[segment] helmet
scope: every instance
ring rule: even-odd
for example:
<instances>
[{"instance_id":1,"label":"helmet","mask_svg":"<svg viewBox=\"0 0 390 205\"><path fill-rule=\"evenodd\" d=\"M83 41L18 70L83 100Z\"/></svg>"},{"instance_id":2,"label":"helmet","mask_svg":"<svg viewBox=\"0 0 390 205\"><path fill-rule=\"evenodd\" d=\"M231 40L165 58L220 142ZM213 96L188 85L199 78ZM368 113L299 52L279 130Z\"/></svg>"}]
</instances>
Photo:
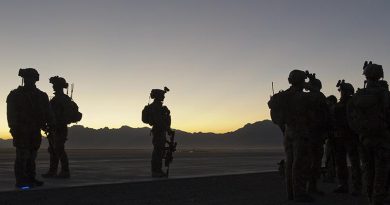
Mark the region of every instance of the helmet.
<instances>
[{"instance_id":1,"label":"helmet","mask_svg":"<svg viewBox=\"0 0 390 205\"><path fill-rule=\"evenodd\" d=\"M160 98L164 97L165 93L169 91L170 90L166 87L164 87L164 90L158 89L152 89L151 94L150 92L150 97L153 99Z\"/></svg>"},{"instance_id":2,"label":"helmet","mask_svg":"<svg viewBox=\"0 0 390 205\"><path fill-rule=\"evenodd\" d=\"M328 96L326 99L327 99L327 103L328 102L331 104L336 104L337 102L337 98L333 95Z\"/></svg>"},{"instance_id":3,"label":"helmet","mask_svg":"<svg viewBox=\"0 0 390 205\"><path fill-rule=\"evenodd\" d=\"M64 78L57 76L53 76L55 77L52 77L49 79L50 83L51 83L56 86L59 86L63 88L68 88L68 84Z\"/></svg>"},{"instance_id":4,"label":"helmet","mask_svg":"<svg viewBox=\"0 0 390 205\"><path fill-rule=\"evenodd\" d=\"M311 87L315 88L319 90L323 89L322 88L322 84L320 80L318 79L312 79L309 81L310 87Z\"/></svg>"},{"instance_id":5,"label":"helmet","mask_svg":"<svg viewBox=\"0 0 390 205\"><path fill-rule=\"evenodd\" d=\"M36 69L32 68L28 68L22 69L23 68L19 69L18 77L19 76L23 78L31 78L35 80L35 81L39 81L39 74Z\"/></svg>"},{"instance_id":6,"label":"helmet","mask_svg":"<svg viewBox=\"0 0 390 205\"><path fill-rule=\"evenodd\" d=\"M339 80L336 86L337 87L339 88L338 91L348 92L352 94L356 93L355 92L355 90L352 84L344 82L346 81L344 80Z\"/></svg>"},{"instance_id":7,"label":"helmet","mask_svg":"<svg viewBox=\"0 0 390 205\"><path fill-rule=\"evenodd\" d=\"M382 65L374 64L370 61L368 64L367 61L364 64L363 71L364 69L363 75L365 75L367 79L378 80L384 77L384 73L383 70Z\"/></svg>"},{"instance_id":8,"label":"helmet","mask_svg":"<svg viewBox=\"0 0 390 205\"><path fill-rule=\"evenodd\" d=\"M288 82L292 85L298 85L304 83L307 77L305 72L301 70L295 70L291 71L288 78Z\"/></svg>"}]
</instances>

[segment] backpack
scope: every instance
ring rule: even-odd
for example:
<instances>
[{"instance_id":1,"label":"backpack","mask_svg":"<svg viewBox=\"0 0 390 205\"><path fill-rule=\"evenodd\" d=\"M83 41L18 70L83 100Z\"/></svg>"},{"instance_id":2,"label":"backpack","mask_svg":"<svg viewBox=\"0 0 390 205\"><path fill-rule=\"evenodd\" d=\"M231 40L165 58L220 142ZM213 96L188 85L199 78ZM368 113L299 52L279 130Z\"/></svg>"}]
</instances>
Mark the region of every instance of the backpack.
<instances>
[{"instance_id":1,"label":"backpack","mask_svg":"<svg viewBox=\"0 0 390 205\"><path fill-rule=\"evenodd\" d=\"M152 126L153 123L152 108L150 104L149 104L147 105L146 105L142 111L142 122L143 122Z\"/></svg>"},{"instance_id":2,"label":"backpack","mask_svg":"<svg viewBox=\"0 0 390 205\"><path fill-rule=\"evenodd\" d=\"M276 124L281 126L282 125L286 123L288 114L288 108L289 106L287 102L291 94L287 91L280 91L272 96L268 103L268 105L270 109L271 120Z\"/></svg>"},{"instance_id":3,"label":"backpack","mask_svg":"<svg viewBox=\"0 0 390 205\"><path fill-rule=\"evenodd\" d=\"M364 89L359 89L348 104L347 109L348 121L351 127L356 133L361 134L371 134L377 131L382 131L388 129L388 122L389 120L387 115L389 107L388 103L389 97L389 93L379 88L366 88Z\"/></svg>"},{"instance_id":4,"label":"backpack","mask_svg":"<svg viewBox=\"0 0 390 205\"><path fill-rule=\"evenodd\" d=\"M64 118L67 123L67 124L76 123L82 120L82 114L83 113L79 112L79 108L77 104L72 100L71 99L65 103L64 112Z\"/></svg>"}]
</instances>

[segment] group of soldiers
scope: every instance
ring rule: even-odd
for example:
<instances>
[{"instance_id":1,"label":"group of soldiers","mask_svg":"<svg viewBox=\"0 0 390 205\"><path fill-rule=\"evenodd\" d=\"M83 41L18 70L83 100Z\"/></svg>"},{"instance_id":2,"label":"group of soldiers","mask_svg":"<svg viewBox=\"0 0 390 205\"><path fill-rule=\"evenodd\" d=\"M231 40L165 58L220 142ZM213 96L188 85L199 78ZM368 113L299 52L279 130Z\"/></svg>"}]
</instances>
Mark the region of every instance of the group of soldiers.
<instances>
[{"instance_id":1,"label":"group of soldiers","mask_svg":"<svg viewBox=\"0 0 390 205\"><path fill-rule=\"evenodd\" d=\"M364 88L356 90L351 84L341 80L336 85L340 94L339 100L334 96L325 96L321 91L322 85L320 80L314 74L300 70L291 71L288 80L291 85L288 89L273 95L268 103L271 110L271 117L274 123L280 127L284 135L284 145L286 157L284 165L288 199L298 202L314 202L313 195L325 195L317 186L317 181L320 177L322 168L322 161L325 149L325 162L328 169L326 179L331 179L333 175L337 175L338 184L333 193L349 193L355 196L362 195L362 181L365 181L369 203L375 205L383 205L389 188L390 154L390 95L387 82L383 80L384 74L382 66L369 62L365 62L363 68L363 74L366 78ZM352 182L348 183L350 178L347 157L350 161ZM337 170L332 174L332 164Z\"/></svg>"},{"instance_id":2,"label":"group of soldiers","mask_svg":"<svg viewBox=\"0 0 390 205\"><path fill-rule=\"evenodd\" d=\"M78 107L64 91L69 86L65 79L57 76L50 78L50 82L53 86L54 96L50 101L48 95L37 88L36 83L39 79L39 73L33 68L19 69L19 75L22 79L22 85L16 89L11 91L7 98L7 115L8 123L13 140L13 144L16 149L16 157L14 165L14 170L16 181L16 187L26 189L38 186L42 186L45 183L36 179L36 166L35 162L42 139L41 131L47 133L49 145L48 149L50 156L50 166L48 172L41 176L45 178L69 178L70 174L68 158L65 149L65 145L68 130L67 125L81 120L82 114L78 111ZM59 163L61 163L61 170L58 172Z\"/></svg>"},{"instance_id":3,"label":"group of soldiers","mask_svg":"<svg viewBox=\"0 0 390 205\"><path fill-rule=\"evenodd\" d=\"M7 98L7 115L8 123L13 140L13 144L16 149L16 157L14 167L17 188L26 189L38 186L42 186L45 183L36 179L36 167L35 162L42 139L41 131L46 133L49 144L48 151L50 155L50 164L48 172L42 175L43 178L70 178L69 162L67 154L65 150L65 142L67 141L68 129L69 124L78 122L82 119L82 115L79 111L78 105L72 100L73 86L70 96L63 90L69 91L69 85L64 78L56 76L50 78L49 82L53 85L54 97L49 100L48 95L37 88L36 83L39 79L39 74L35 68L19 69L19 75L22 79L22 85L16 89L11 91ZM172 154L176 149L176 143L174 140L174 132L171 128L171 119L169 109L163 105L165 94L169 89L164 87L164 90L158 89L153 89L149 95L154 101L150 104L146 106L142 113L142 120L146 123L152 126L153 143L154 147L151 164L152 172L152 177L167 177L169 173L169 166L173 159ZM165 160L165 165L168 169L165 173L162 168L164 158ZM171 136L170 140L166 140L166 134ZM61 170L58 171L59 164L61 164Z\"/></svg>"}]
</instances>

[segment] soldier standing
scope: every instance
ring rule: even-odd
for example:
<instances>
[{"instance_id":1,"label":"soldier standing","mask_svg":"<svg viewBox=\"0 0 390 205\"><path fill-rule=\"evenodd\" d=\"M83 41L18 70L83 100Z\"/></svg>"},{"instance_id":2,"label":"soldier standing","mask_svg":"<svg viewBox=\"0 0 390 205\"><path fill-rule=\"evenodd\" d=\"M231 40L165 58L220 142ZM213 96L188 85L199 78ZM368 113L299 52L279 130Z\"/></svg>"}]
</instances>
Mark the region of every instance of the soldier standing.
<instances>
[{"instance_id":1,"label":"soldier standing","mask_svg":"<svg viewBox=\"0 0 390 205\"><path fill-rule=\"evenodd\" d=\"M325 146L325 162L326 172L325 176L324 181L325 182L333 183L336 176L335 152L334 149L334 108L337 102L337 98L333 95L331 95L327 97L327 104L329 109L330 115L330 126Z\"/></svg>"},{"instance_id":2,"label":"soldier standing","mask_svg":"<svg viewBox=\"0 0 390 205\"><path fill-rule=\"evenodd\" d=\"M69 117L74 111L71 110L72 100L69 96L64 93L64 89L68 89L68 84L65 79L61 77L56 76L51 78L49 82L53 84L54 96L50 101L51 106L56 120L56 127L55 134L49 134L48 136L49 146L48 151L50 155L50 167L47 173L42 175L42 177L47 178L57 177L60 178L69 178L70 174L68 158L67 154L65 150L65 142L67 141L68 129L67 125L71 123L72 120ZM61 163L61 170L57 176L57 170L60 161Z\"/></svg>"},{"instance_id":3,"label":"soldier standing","mask_svg":"<svg viewBox=\"0 0 390 205\"><path fill-rule=\"evenodd\" d=\"M314 199L307 193L306 186L308 181L310 169L310 144L309 140L310 136L310 132L308 127L309 119L306 107L307 94L303 92L305 86L306 72L299 70L294 70L290 72L288 80L291 85L291 87L285 91L280 92L271 97L271 99L268 103L271 110L271 115L272 119L284 132L284 146L286 157L286 182L288 199L298 202L312 202Z\"/></svg>"},{"instance_id":4,"label":"soldier standing","mask_svg":"<svg viewBox=\"0 0 390 205\"><path fill-rule=\"evenodd\" d=\"M36 166L35 161L37 156L37 152L40 146L42 137L41 130L50 130L54 129L54 118L50 106L47 94L39 90L35 85L39 78L38 72L34 68L19 69L19 76L23 78L23 85L12 91L10 93L7 98L7 114L8 124L10 128L10 132L13 138L13 144L16 148L16 158L14 167L16 182L16 187L21 188L30 188L36 186L42 186L44 182L36 180Z\"/></svg>"},{"instance_id":5,"label":"soldier standing","mask_svg":"<svg viewBox=\"0 0 390 205\"><path fill-rule=\"evenodd\" d=\"M306 73L310 79L308 85L306 89L310 91L308 94L309 98L308 99L309 106L308 107L310 114L311 119L308 125L310 128L310 139L311 147L310 145L311 155L311 175L308 186L308 191L313 194L324 195L324 192L318 189L317 185L317 181L320 177L321 174L322 160L324 152L324 148L325 140L329 131L330 125L330 112L326 100L326 96L321 92L322 84L320 80L315 77L315 74L311 74L307 71Z\"/></svg>"},{"instance_id":6,"label":"soldier standing","mask_svg":"<svg viewBox=\"0 0 390 205\"><path fill-rule=\"evenodd\" d=\"M380 79L384 77L383 69L381 65L374 64L365 62L364 67L363 67L367 85L364 89L359 89L354 96L348 105L348 120L351 126L359 135L360 140L362 144L362 150L361 154L365 178L367 185L367 193L371 204L378 205L383 205L387 194L386 189L386 184L388 177L390 162L390 143L389 122L390 120L388 115L390 112L389 93L383 86Z\"/></svg>"},{"instance_id":7,"label":"soldier standing","mask_svg":"<svg viewBox=\"0 0 390 205\"><path fill-rule=\"evenodd\" d=\"M352 195L360 195L362 188L362 176L361 172L359 151L360 143L357 135L350 127L348 123L347 116L347 105L352 98L354 94L354 87L350 84L343 80L338 82L337 86L339 89L341 96L339 102L336 104L334 112L335 112L335 121L334 125L335 131L334 143L335 147L335 152L336 168L339 186L333 191L336 193L349 193L349 186L348 182L349 178L347 158L347 155L349 159L351 164L352 184Z\"/></svg>"},{"instance_id":8,"label":"soldier standing","mask_svg":"<svg viewBox=\"0 0 390 205\"><path fill-rule=\"evenodd\" d=\"M165 145L167 141L166 134L171 135L173 134L173 130L171 128L171 118L170 111L167 107L162 104L165 98L165 93L169 91L169 89L165 87L164 90L158 89L153 89L150 94L150 98L154 100L150 105L145 106L142 115L143 122L150 124L152 128L151 132L153 136L152 144L153 142L153 150L151 163L151 167L152 177L166 177L167 175L162 169L164 155L166 150Z\"/></svg>"}]
</instances>

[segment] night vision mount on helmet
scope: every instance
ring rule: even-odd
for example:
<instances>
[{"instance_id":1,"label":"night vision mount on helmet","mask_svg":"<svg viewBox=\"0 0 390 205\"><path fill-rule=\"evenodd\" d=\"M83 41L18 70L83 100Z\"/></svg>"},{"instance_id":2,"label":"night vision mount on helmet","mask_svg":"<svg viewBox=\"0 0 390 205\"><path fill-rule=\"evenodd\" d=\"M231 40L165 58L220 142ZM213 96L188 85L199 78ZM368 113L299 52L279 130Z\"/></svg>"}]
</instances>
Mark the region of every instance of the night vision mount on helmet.
<instances>
[{"instance_id":1,"label":"night vision mount on helmet","mask_svg":"<svg viewBox=\"0 0 390 205\"><path fill-rule=\"evenodd\" d=\"M367 79L372 80L378 80L382 78L384 78L384 74L382 65L374 64L370 60L369 62L365 61L363 67L363 75L365 75Z\"/></svg>"},{"instance_id":2,"label":"night vision mount on helmet","mask_svg":"<svg viewBox=\"0 0 390 205\"><path fill-rule=\"evenodd\" d=\"M316 74L314 73L308 73L310 72L306 70L305 73L308 79L309 79L308 86L309 84L309 89L313 89L314 88L320 90L322 89L322 82L320 80L316 78Z\"/></svg>"},{"instance_id":3,"label":"night vision mount on helmet","mask_svg":"<svg viewBox=\"0 0 390 205\"><path fill-rule=\"evenodd\" d=\"M338 91L349 92L352 96L355 92L355 90L352 84L348 83L346 83L344 79L343 80L339 80L337 84L336 85L337 89L338 87Z\"/></svg>"}]
</instances>

